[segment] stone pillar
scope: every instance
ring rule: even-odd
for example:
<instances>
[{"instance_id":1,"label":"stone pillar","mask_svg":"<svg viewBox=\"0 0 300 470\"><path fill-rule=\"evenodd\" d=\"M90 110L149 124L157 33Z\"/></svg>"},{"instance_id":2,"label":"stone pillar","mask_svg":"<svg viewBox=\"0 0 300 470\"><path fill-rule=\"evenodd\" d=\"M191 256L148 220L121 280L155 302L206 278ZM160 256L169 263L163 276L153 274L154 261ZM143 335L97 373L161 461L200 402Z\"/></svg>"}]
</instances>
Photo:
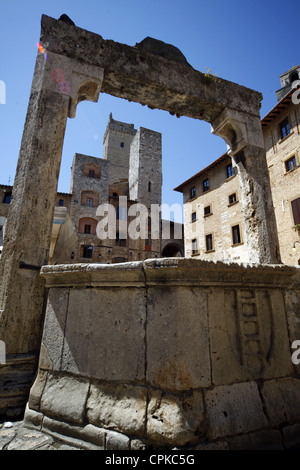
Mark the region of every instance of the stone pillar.
<instances>
[{"instance_id":1,"label":"stone pillar","mask_svg":"<svg viewBox=\"0 0 300 470\"><path fill-rule=\"evenodd\" d=\"M225 140L228 147L228 155L232 157L233 166L237 168L240 180L242 201L250 263L273 264L280 263L279 247L275 215L273 205L271 190L260 117L240 112L226 108L212 124L212 132Z\"/></svg>"},{"instance_id":2,"label":"stone pillar","mask_svg":"<svg viewBox=\"0 0 300 470\"><path fill-rule=\"evenodd\" d=\"M40 344L43 320L43 307L45 299L44 283L39 274L40 267L48 262L48 259L60 165L67 117L74 117L77 103L86 98L97 102L103 78L103 69L80 64L64 56L48 53L47 57L39 53L37 58L14 184L10 212L7 222L3 251L0 264L0 340L6 344L6 363L0 366L0 415L9 412L13 414L16 407L22 408L25 404L36 367ZM5 386L9 380L9 389Z\"/></svg>"}]
</instances>

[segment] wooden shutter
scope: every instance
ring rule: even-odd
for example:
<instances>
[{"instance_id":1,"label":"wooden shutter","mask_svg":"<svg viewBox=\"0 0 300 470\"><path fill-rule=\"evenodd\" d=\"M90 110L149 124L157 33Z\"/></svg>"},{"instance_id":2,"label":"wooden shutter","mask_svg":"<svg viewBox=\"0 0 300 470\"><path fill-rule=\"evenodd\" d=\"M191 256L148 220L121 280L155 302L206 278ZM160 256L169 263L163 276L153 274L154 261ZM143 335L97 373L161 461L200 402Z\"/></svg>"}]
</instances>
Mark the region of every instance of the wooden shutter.
<instances>
[{"instance_id":1,"label":"wooden shutter","mask_svg":"<svg viewBox=\"0 0 300 470\"><path fill-rule=\"evenodd\" d=\"M300 224L300 198L297 198L291 202L292 209L294 222L295 225Z\"/></svg>"}]
</instances>

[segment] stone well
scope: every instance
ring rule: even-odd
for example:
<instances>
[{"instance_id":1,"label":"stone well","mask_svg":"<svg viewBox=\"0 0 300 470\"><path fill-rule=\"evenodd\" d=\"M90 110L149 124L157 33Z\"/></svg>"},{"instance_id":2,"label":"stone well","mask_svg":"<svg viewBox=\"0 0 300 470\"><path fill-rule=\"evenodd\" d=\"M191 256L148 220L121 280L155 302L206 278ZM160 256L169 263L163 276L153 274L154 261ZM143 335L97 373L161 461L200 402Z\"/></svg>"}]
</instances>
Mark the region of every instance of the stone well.
<instances>
[{"instance_id":1,"label":"stone well","mask_svg":"<svg viewBox=\"0 0 300 470\"><path fill-rule=\"evenodd\" d=\"M93 449L189 448L198 449L210 447L223 449L291 447L300 433L300 386L299 367L291 361L291 343L300 337L300 271L298 267L227 264L179 258L112 265L89 264L44 266L41 271L49 292L37 378L31 390L25 414L25 425L40 430L84 448Z\"/></svg>"}]
</instances>

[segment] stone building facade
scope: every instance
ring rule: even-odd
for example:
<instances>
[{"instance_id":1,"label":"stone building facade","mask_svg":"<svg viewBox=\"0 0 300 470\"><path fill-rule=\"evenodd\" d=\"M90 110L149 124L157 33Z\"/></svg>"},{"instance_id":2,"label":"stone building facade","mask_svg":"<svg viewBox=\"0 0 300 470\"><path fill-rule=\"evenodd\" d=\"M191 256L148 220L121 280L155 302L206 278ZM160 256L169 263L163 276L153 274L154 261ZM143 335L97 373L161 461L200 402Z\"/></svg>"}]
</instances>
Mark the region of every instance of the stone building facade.
<instances>
[{"instance_id":1,"label":"stone building facade","mask_svg":"<svg viewBox=\"0 0 300 470\"><path fill-rule=\"evenodd\" d=\"M143 128L135 129L134 125L115 120L110 113L109 119L103 141L103 158L97 158L84 155L75 154L72 167L70 191L72 198L70 214L78 237L78 242L72 246L68 246L64 255L58 262L62 263L71 262L87 262L110 263L141 260L160 256L160 238L151 241L151 236L139 237L133 240L129 235L128 227L136 218L130 210L137 202L143 204L147 207L151 204L161 204L162 171L162 159L161 134L157 132ZM97 224L101 219L104 224L107 219L106 236L97 234ZM106 204L115 209L115 216L106 215ZM99 205L104 210L99 210Z\"/></svg>"},{"instance_id":2,"label":"stone building facade","mask_svg":"<svg viewBox=\"0 0 300 470\"><path fill-rule=\"evenodd\" d=\"M110 114L103 140L103 159L81 154L74 155L71 171L70 193L57 193L56 208L54 216L49 264L63 264L89 262L98 263L115 263L142 260L163 256L184 256L183 237L178 240L174 239L174 224L169 221L162 221L158 212L158 232L154 232L150 219L152 205L161 206L162 190L162 155L161 134L152 130L143 128L135 129L134 125L115 120ZM133 238L129 237L129 226L139 222L136 204L143 204L148 211L149 217L145 222L145 231L144 236ZM12 186L0 185L0 234L6 220L12 193ZM115 220L107 219L107 237L99 238L97 231L98 222L102 220L104 226L106 214L106 204L115 209ZM162 234L169 233L169 237L164 237L162 244ZM99 205L104 208L102 212L98 210Z\"/></svg>"},{"instance_id":3,"label":"stone building facade","mask_svg":"<svg viewBox=\"0 0 300 470\"><path fill-rule=\"evenodd\" d=\"M185 256L211 260L215 259L248 262L248 250L245 241L245 231L243 214L240 199L240 193L239 180L231 163L231 158L225 153L220 158L175 189L183 192L185 240Z\"/></svg>"},{"instance_id":4,"label":"stone building facade","mask_svg":"<svg viewBox=\"0 0 300 470\"><path fill-rule=\"evenodd\" d=\"M230 157L227 153L220 157L210 165L174 189L183 193L185 242L185 256L211 260L249 262L247 240L247 234L245 230L243 212L240 200L240 183ZM261 121L264 138L268 168L279 241L281 261L285 264L300 264L300 126L300 105L293 102L293 96L297 93L293 87L296 77L300 77L300 65L285 73L280 77L282 88L276 92L279 101L274 107Z\"/></svg>"}]
</instances>

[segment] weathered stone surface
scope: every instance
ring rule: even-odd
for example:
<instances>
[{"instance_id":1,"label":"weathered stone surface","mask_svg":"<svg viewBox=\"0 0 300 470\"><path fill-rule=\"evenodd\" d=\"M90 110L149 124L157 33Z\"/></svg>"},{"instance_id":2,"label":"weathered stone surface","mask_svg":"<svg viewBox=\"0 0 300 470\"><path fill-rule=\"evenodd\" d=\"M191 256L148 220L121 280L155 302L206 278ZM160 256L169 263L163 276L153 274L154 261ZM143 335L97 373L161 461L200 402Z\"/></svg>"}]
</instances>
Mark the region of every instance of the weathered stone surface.
<instances>
[{"instance_id":1,"label":"weathered stone surface","mask_svg":"<svg viewBox=\"0 0 300 470\"><path fill-rule=\"evenodd\" d=\"M283 437L285 448L290 449L300 448L300 423L289 426L286 426L282 429Z\"/></svg>"},{"instance_id":2,"label":"weathered stone surface","mask_svg":"<svg viewBox=\"0 0 300 470\"><path fill-rule=\"evenodd\" d=\"M24 426L31 429L35 429L40 431L42 427L42 424L44 416L42 413L35 411L28 406L30 405L27 404L24 416L23 422Z\"/></svg>"},{"instance_id":3,"label":"weathered stone surface","mask_svg":"<svg viewBox=\"0 0 300 470\"><path fill-rule=\"evenodd\" d=\"M108 431L106 437L106 450L129 450L129 446L130 442L129 438L123 434L113 431Z\"/></svg>"},{"instance_id":4,"label":"weathered stone surface","mask_svg":"<svg viewBox=\"0 0 300 470\"><path fill-rule=\"evenodd\" d=\"M278 426L282 424L292 424L300 420L300 379L292 378L285 378L276 380L272 380L264 382L261 393L265 404L266 412L272 426Z\"/></svg>"},{"instance_id":5,"label":"weathered stone surface","mask_svg":"<svg viewBox=\"0 0 300 470\"><path fill-rule=\"evenodd\" d=\"M87 409L87 416L90 422L100 427L107 428L130 435L137 435L141 436L145 433L146 415L147 393L146 387L133 386L122 384L117 385L111 384L91 384L90 392L86 407Z\"/></svg>"},{"instance_id":6,"label":"weathered stone surface","mask_svg":"<svg viewBox=\"0 0 300 470\"><path fill-rule=\"evenodd\" d=\"M52 370L60 370L64 338L64 330L66 321L69 293L69 289L65 288L59 288L54 291L49 290L47 305L47 314L45 318L43 338L42 342L39 367L45 369Z\"/></svg>"},{"instance_id":7,"label":"weathered stone surface","mask_svg":"<svg viewBox=\"0 0 300 470\"><path fill-rule=\"evenodd\" d=\"M189 66L186 59L180 50L176 47L170 44L165 43L162 41L149 37L147 37L140 42L136 44L135 47L140 50L155 54L170 60L182 63Z\"/></svg>"},{"instance_id":8,"label":"weathered stone surface","mask_svg":"<svg viewBox=\"0 0 300 470\"><path fill-rule=\"evenodd\" d=\"M68 422L80 424L83 423L85 411L85 406L90 382L81 380L73 376L53 376L49 375L41 400L41 404L40 408L43 413L51 417L54 417Z\"/></svg>"},{"instance_id":9,"label":"weathered stone surface","mask_svg":"<svg viewBox=\"0 0 300 470\"><path fill-rule=\"evenodd\" d=\"M206 292L202 290L179 287L175 289L166 285L162 288L149 288L147 298L147 380L152 385L171 390L187 390L202 386L210 386L209 332L208 331L207 298Z\"/></svg>"},{"instance_id":10,"label":"weathered stone surface","mask_svg":"<svg viewBox=\"0 0 300 470\"><path fill-rule=\"evenodd\" d=\"M294 340L299 340L300 336L300 291L290 289L284 293L286 310L287 314L288 324L291 342L296 341ZM299 272L299 278L300 276L300 270Z\"/></svg>"},{"instance_id":11,"label":"weathered stone surface","mask_svg":"<svg viewBox=\"0 0 300 470\"><path fill-rule=\"evenodd\" d=\"M74 445L81 448L91 450L103 450L105 441L105 430L99 428L90 424L82 426L74 425L75 424L70 425L70 424L46 417L45 417L43 421L43 426L42 430L46 432L51 434L54 438L62 440L66 442L71 445Z\"/></svg>"},{"instance_id":12,"label":"weathered stone surface","mask_svg":"<svg viewBox=\"0 0 300 470\"><path fill-rule=\"evenodd\" d=\"M69 372L107 380L140 380L144 378L144 348L145 299L143 291L137 288L116 290L111 288L103 289L71 290L69 298L68 317L65 332L65 338L61 369Z\"/></svg>"},{"instance_id":13,"label":"weathered stone surface","mask_svg":"<svg viewBox=\"0 0 300 470\"><path fill-rule=\"evenodd\" d=\"M169 394L165 394L159 391L153 391L149 400L147 416L147 438L162 445L181 446L193 442L198 439L200 435L204 433L204 415L202 395L201 392L196 391L188 395L177 396Z\"/></svg>"},{"instance_id":14,"label":"weathered stone surface","mask_svg":"<svg viewBox=\"0 0 300 470\"><path fill-rule=\"evenodd\" d=\"M130 450L145 450L146 448L146 444L142 441L138 439L131 439L130 442Z\"/></svg>"},{"instance_id":15,"label":"weathered stone surface","mask_svg":"<svg viewBox=\"0 0 300 470\"><path fill-rule=\"evenodd\" d=\"M46 384L47 376L48 376L47 372L41 369L39 369L38 374L34 383L30 391L29 400L28 402L31 409L38 411L40 410L40 404L42 395Z\"/></svg>"},{"instance_id":16,"label":"weathered stone surface","mask_svg":"<svg viewBox=\"0 0 300 470\"><path fill-rule=\"evenodd\" d=\"M30 398L33 409L40 409L40 414L31 409L26 412L26 420L31 427L38 430L43 416L44 432L50 432L53 437L65 436L71 446L102 446L108 449L132 449L142 443L171 448L200 446L222 448L244 448L280 447L278 426L300 422L298 388L299 379L278 378L278 374L291 374L290 357L283 297L281 293L293 285L294 268L265 266L251 267L184 259L180 260L168 259L133 263L128 286L125 279L132 264L113 266L78 266L72 271L70 280L67 266L48 267L44 275L59 284L75 286L70 290L67 315L63 294L61 305L63 315L59 317L59 303L51 302L43 340L48 357L55 358L52 364L59 363L59 354L62 354L62 367L58 371L41 368ZM81 277L81 269L89 279L89 288L78 288L76 273ZM51 326L64 330L63 349L51 343L62 344L62 338L51 331ZM50 287L51 295L55 298L56 287ZM85 425L88 421L92 427L90 433ZM223 369L217 364L223 358Z\"/></svg>"},{"instance_id":17,"label":"weathered stone surface","mask_svg":"<svg viewBox=\"0 0 300 470\"><path fill-rule=\"evenodd\" d=\"M208 298L209 322L210 327L209 331L210 337L212 368L212 380L215 385L244 381L256 378L271 378L275 376L285 376L293 373L292 363L290 359L290 348L286 322L285 309L281 291L272 289L267 290L239 289L231 289L213 288ZM222 316L218 313L222 309Z\"/></svg>"},{"instance_id":18,"label":"weathered stone surface","mask_svg":"<svg viewBox=\"0 0 300 470\"><path fill-rule=\"evenodd\" d=\"M219 442L211 442L203 443L198 445L193 449L197 450L201 450L213 451L220 450L224 451L225 450L229 450L229 446L227 442L217 441Z\"/></svg>"},{"instance_id":19,"label":"weathered stone surface","mask_svg":"<svg viewBox=\"0 0 300 470\"><path fill-rule=\"evenodd\" d=\"M14 423L12 427L7 428L5 427L5 423L1 424L0 425L0 450L2 450L6 449L9 443L13 441L13 440L16 436L19 429L22 423L23 422L17 422L19 423Z\"/></svg>"},{"instance_id":20,"label":"weathered stone surface","mask_svg":"<svg viewBox=\"0 0 300 470\"><path fill-rule=\"evenodd\" d=\"M279 430L264 430L256 432L234 437L229 439L229 445L231 450L283 450L283 446L282 441L281 434Z\"/></svg>"},{"instance_id":21,"label":"weathered stone surface","mask_svg":"<svg viewBox=\"0 0 300 470\"><path fill-rule=\"evenodd\" d=\"M52 437L42 433L32 430L25 428L20 428L16 437L13 441L8 444L7 450L36 450L42 447L52 445L53 441Z\"/></svg>"},{"instance_id":22,"label":"weathered stone surface","mask_svg":"<svg viewBox=\"0 0 300 470\"><path fill-rule=\"evenodd\" d=\"M217 387L206 392L205 398L209 427L209 437L215 439L227 436L232 436L237 434L246 433L269 426L263 411L263 407L258 392L257 384L253 382L247 383L242 383Z\"/></svg>"},{"instance_id":23,"label":"weathered stone surface","mask_svg":"<svg viewBox=\"0 0 300 470\"><path fill-rule=\"evenodd\" d=\"M102 91L132 101L136 101L154 108L165 109L173 113L206 120L210 122L227 106L259 115L259 103L261 99L260 93L222 79L214 80L205 80L204 74L188 66L184 63L172 62L162 57L122 44L104 40L101 36L77 27L66 25L52 18L42 15L42 34L41 43L53 38L46 51L64 55L80 62L85 62L105 69ZM95 55L94 50L102 51ZM83 43L79 38L84 38ZM138 81L139 87L135 86Z\"/></svg>"}]
</instances>

